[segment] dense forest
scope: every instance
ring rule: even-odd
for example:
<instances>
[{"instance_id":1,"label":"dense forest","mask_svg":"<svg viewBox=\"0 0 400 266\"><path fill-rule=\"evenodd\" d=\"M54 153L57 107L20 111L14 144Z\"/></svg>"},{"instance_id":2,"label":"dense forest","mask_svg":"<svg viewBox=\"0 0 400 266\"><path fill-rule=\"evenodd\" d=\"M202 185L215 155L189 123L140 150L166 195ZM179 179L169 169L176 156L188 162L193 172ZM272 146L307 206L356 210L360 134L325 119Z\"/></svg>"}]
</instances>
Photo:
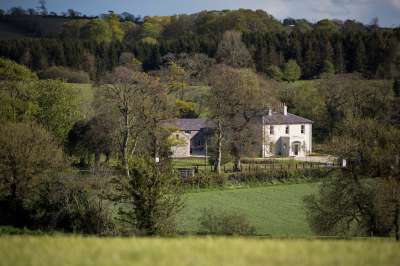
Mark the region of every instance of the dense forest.
<instances>
[{"instance_id":1,"label":"dense forest","mask_svg":"<svg viewBox=\"0 0 400 266\"><path fill-rule=\"evenodd\" d=\"M127 13L118 15L111 12L98 17L86 17L73 10L69 10L67 14L40 14L19 8L14 8L6 12L0 12L0 22L15 26L26 32L30 38L14 39L4 39L0 41L0 56L12 59L37 71L53 66L63 66L88 72L94 80L118 65L122 53L130 52L142 63L144 71L157 70L171 58L184 54L188 55L201 54L220 61L217 51L224 32L233 30L242 33L242 39L250 53L252 59L246 67L251 67L271 78L279 78L279 70L290 60L295 60L301 69L301 79L318 79L328 68L336 73L360 73L367 78L391 79L399 75L398 63L400 52L400 30L396 28L380 28L376 21L371 25L364 25L356 21L322 20L316 23L311 23L305 20L286 19L280 22L264 11L245 10L207 11L189 15L181 15L158 17L136 17Z\"/></svg>"}]
</instances>

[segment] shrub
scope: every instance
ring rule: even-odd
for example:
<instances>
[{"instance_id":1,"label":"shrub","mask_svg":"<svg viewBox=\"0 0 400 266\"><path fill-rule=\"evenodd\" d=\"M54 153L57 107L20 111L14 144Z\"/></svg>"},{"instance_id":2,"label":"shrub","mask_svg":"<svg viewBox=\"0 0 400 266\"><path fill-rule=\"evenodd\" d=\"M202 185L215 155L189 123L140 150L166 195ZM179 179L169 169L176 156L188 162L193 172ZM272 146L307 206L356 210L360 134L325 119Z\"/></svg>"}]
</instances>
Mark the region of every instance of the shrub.
<instances>
[{"instance_id":1,"label":"shrub","mask_svg":"<svg viewBox=\"0 0 400 266\"><path fill-rule=\"evenodd\" d=\"M234 173L229 176L229 180L239 183L267 183L275 181L288 181L292 180L297 179L318 180L332 175L336 172L336 169L322 168L308 168L306 169L286 169L264 170L259 170L239 172Z\"/></svg>"},{"instance_id":2,"label":"shrub","mask_svg":"<svg viewBox=\"0 0 400 266\"><path fill-rule=\"evenodd\" d=\"M41 235L44 233L40 231L34 231L27 228L18 228L10 226L0 226L0 236L3 235Z\"/></svg>"},{"instance_id":3,"label":"shrub","mask_svg":"<svg viewBox=\"0 0 400 266\"><path fill-rule=\"evenodd\" d=\"M244 215L235 213L229 213L222 211L219 212L211 208L202 210L202 214L199 219L200 225L206 234L219 235L253 235L255 232L255 228L250 224L248 220Z\"/></svg>"},{"instance_id":4,"label":"shrub","mask_svg":"<svg viewBox=\"0 0 400 266\"><path fill-rule=\"evenodd\" d=\"M89 74L83 71L78 71L70 69L65 67L53 66L39 73L39 77L42 79L62 79L70 83L90 83L90 79Z\"/></svg>"},{"instance_id":5,"label":"shrub","mask_svg":"<svg viewBox=\"0 0 400 266\"><path fill-rule=\"evenodd\" d=\"M121 177L115 180L116 186L115 191L115 195L111 195L114 201L125 205L119 209L119 219L130 227L131 225L137 234L152 235L173 235L176 231L176 215L181 209L182 205L180 180L174 173L169 162L163 160L156 164L152 158L137 158L132 167L130 177Z\"/></svg>"},{"instance_id":6,"label":"shrub","mask_svg":"<svg viewBox=\"0 0 400 266\"><path fill-rule=\"evenodd\" d=\"M88 191L81 185L76 183L71 184L67 184L59 180L49 180L41 183L37 189L37 196L32 200L31 207L33 215L34 228L45 230L70 232L88 234L110 235L115 233L115 228L109 210L103 204L102 200L95 195L90 195Z\"/></svg>"},{"instance_id":7,"label":"shrub","mask_svg":"<svg viewBox=\"0 0 400 266\"><path fill-rule=\"evenodd\" d=\"M215 186L220 187L225 185L226 181L226 176L224 175L219 175L215 173L201 172L183 179L183 183L188 186L202 188L214 187Z\"/></svg>"}]
</instances>

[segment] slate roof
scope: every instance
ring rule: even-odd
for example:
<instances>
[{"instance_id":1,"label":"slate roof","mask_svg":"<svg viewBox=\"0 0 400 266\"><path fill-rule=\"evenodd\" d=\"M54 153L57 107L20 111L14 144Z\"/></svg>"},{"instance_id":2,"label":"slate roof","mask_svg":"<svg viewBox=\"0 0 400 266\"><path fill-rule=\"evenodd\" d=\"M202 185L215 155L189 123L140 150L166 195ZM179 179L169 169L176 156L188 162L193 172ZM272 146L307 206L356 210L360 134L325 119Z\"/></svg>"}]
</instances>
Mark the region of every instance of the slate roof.
<instances>
[{"instance_id":1,"label":"slate roof","mask_svg":"<svg viewBox=\"0 0 400 266\"><path fill-rule=\"evenodd\" d=\"M170 120L165 120L161 122L162 125L167 126L172 126L177 128L183 131L185 130L196 131L200 131L201 129L208 128L212 128L213 126L213 122L207 119L172 119Z\"/></svg>"},{"instance_id":2,"label":"slate roof","mask_svg":"<svg viewBox=\"0 0 400 266\"><path fill-rule=\"evenodd\" d=\"M270 115L265 115L264 118L264 123L267 124L273 125L290 124L311 124L314 122L313 121L296 115L289 113L286 115L280 112L274 112Z\"/></svg>"}]
</instances>

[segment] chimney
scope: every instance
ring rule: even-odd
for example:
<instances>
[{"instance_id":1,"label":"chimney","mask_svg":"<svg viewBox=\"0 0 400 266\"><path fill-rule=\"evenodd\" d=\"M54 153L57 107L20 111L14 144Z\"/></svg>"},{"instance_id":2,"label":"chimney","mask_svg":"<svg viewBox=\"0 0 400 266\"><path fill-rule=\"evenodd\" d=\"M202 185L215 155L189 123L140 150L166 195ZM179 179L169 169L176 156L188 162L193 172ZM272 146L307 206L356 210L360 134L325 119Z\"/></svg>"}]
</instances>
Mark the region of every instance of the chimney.
<instances>
[{"instance_id":1,"label":"chimney","mask_svg":"<svg viewBox=\"0 0 400 266\"><path fill-rule=\"evenodd\" d=\"M287 106L284 102L283 109L283 113L286 117L287 113Z\"/></svg>"}]
</instances>

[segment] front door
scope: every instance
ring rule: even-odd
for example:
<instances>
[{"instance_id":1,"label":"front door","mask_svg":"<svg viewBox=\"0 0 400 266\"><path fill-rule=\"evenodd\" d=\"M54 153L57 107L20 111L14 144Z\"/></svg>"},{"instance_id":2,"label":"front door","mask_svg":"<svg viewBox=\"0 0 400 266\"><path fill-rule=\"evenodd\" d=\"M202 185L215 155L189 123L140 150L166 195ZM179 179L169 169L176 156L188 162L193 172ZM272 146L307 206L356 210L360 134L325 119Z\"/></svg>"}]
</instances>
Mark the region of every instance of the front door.
<instances>
[{"instance_id":1,"label":"front door","mask_svg":"<svg viewBox=\"0 0 400 266\"><path fill-rule=\"evenodd\" d=\"M294 155L297 156L299 155L299 144L294 144L294 148L293 146L294 150Z\"/></svg>"}]
</instances>

